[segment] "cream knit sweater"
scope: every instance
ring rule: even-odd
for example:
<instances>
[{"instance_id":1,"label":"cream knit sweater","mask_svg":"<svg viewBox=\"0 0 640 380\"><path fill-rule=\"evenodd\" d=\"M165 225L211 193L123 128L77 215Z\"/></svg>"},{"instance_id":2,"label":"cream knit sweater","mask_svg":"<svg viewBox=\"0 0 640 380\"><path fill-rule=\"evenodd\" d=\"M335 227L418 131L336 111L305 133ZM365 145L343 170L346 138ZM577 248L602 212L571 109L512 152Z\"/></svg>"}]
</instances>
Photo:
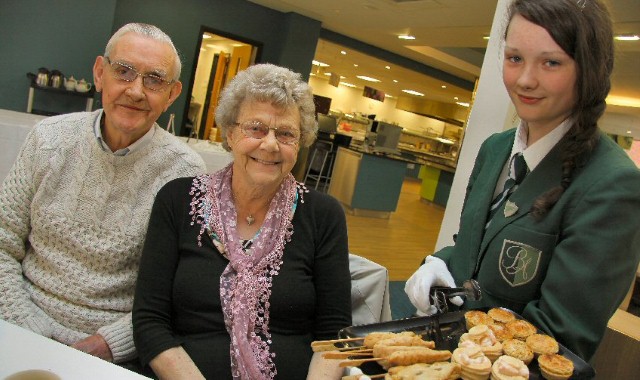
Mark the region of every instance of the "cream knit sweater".
<instances>
[{"instance_id":1,"label":"cream knit sweater","mask_svg":"<svg viewBox=\"0 0 640 380\"><path fill-rule=\"evenodd\" d=\"M157 125L151 142L126 156L118 157L101 149L92 128L101 111L90 113L76 113L48 118L36 125L29 135L11 171L0 188L0 318L66 344L71 344L89 335L97 333L103 336L111 349L115 362L130 360L136 355L132 337L131 312L138 263L155 194L167 182L175 178L203 173L206 167L200 156Z\"/></svg>"}]
</instances>

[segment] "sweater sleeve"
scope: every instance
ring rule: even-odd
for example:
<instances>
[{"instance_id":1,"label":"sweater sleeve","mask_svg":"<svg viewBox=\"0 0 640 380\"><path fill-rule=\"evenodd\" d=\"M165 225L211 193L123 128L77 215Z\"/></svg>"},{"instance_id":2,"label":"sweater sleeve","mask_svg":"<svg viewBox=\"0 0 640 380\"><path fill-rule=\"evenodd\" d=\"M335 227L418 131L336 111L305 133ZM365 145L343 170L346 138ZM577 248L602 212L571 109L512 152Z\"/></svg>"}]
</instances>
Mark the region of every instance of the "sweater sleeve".
<instances>
[{"instance_id":1,"label":"sweater sleeve","mask_svg":"<svg viewBox=\"0 0 640 380\"><path fill-rule=\"evenodd\" d=\"M39 162L35 158L35 153L37 146L37 125L29 134L13 166L0 188L0 317L5 320L47 337L51 337L52 331L48 316L32 302L26 289L22 266L28 247L27 239L31 229L30 207L37 185L34 180L35 176L35 167Z\"/></svg>"},{"instance_id":2,"label":"sweater sleeve","mask_svg":"<svg viewBox=\"0 0 640 380\"><path fill-rule=\"evenodd\" d=\"M157 355L170 348L178 346L182 343L174 337L172 330L172 289L179 256L178 241L179 227L180 223L176 218L174 210L178 210L177 205L174 209L174 193L187 199L189 192L185 190L181 191L175 185L185 181L180 179L169 182L158 192L152 210L145 242L142 253L136 287L132 314L133 326L133 336L140 360L144 367Z\"/></svg>"},{"instance_id":3,"label":"sweater sleeve","mask_svg":"<svg viewBox=\"0 0 640 380\"><path fill-rule=\"evenodd\" d=\"M98 333L105 339L112 353L114 363L118 363L128 361L134 359L136 356L136 351L133 338L133 330L131 313L128 313L123 317L110 325L104 326L98 329Z\"/></svg>"}]
</instances>

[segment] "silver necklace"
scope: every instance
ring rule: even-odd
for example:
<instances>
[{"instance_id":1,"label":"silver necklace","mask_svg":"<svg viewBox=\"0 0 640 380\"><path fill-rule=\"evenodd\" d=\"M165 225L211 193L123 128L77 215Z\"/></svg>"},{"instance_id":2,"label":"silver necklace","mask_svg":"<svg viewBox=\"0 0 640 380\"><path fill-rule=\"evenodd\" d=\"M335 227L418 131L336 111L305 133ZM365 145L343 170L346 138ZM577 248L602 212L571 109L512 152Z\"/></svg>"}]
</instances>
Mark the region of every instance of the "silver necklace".
<instances>
[{"instance_id":1,"label":"silver necklace","mask_svg":"<svg viewBox=\"0 0 640 380\"><path fill-rule=\"evenodd\" d=\"M247 223L247 225L251 226L255 220L255 219L250 213L245 219Z\"/></svg>"}]
</instances>

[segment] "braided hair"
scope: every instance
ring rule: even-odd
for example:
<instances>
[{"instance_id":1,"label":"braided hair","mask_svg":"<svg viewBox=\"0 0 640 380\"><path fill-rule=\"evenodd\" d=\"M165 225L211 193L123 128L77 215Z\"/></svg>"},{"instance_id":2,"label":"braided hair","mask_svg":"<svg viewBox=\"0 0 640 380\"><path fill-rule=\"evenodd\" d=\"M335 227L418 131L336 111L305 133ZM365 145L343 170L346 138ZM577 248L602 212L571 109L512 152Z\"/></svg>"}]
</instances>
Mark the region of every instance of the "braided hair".
<instances>
[{"instance_id":1,"label":"braided hair","mask_svg":"<svg viewBox=\"0 0 640 380\"><path fill-rule=\"evenodd\" d=\"M608 10L599 0L516 0L509 6L508 17L509 21L516 15L520 15L529 21L544 28L558 45L576 62L577 76L575 87L576 99L570 118L573 124L558 144L562 152L562 177L557 185L539 196L534 202L530 211L535 220L541 220L557 202L564 192L570 185L577 171L586 164L600 137L597 122L604 112L606 107L605 101L611 86L610 76L613 69L614 53L612 24Z\"/></svg>"}]
</instances>

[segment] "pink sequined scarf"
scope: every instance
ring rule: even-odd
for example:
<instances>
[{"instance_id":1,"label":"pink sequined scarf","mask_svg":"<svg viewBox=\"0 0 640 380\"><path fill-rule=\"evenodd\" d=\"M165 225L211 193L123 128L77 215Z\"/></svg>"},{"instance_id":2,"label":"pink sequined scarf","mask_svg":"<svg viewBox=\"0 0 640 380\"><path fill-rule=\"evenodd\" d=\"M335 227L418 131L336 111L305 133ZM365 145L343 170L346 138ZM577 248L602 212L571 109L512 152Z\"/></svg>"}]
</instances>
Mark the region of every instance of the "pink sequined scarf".
<instances>
[{"instance_id":1,"label":"pink sequined scarf","mask_svg":"<svg viewBox=\"0 0 640 380\"><path fill-rule=\"evenodd\" d=\"M231 165L213 174L196 177L193 182L192 191L191 213L193 220L201 225L198 244L204 233L211 235L218 249L230 261L220 278L220 293L226 326L231 338L230 350L233 379L252 380L273 379L277 372L273 360L274 354L270 352L271 336L269 332L269 300L271 293L272 278L278 274L282 261L284 246L290 239L294 229L291 222L296 194L298 188L294 178L290 173L285 179L271 202L259 235L254 239L250 254L245 253L242 248L242 242L236 231L236 209L232 198L231 181L233 170Z\"/></svg>"}]
</instances>

